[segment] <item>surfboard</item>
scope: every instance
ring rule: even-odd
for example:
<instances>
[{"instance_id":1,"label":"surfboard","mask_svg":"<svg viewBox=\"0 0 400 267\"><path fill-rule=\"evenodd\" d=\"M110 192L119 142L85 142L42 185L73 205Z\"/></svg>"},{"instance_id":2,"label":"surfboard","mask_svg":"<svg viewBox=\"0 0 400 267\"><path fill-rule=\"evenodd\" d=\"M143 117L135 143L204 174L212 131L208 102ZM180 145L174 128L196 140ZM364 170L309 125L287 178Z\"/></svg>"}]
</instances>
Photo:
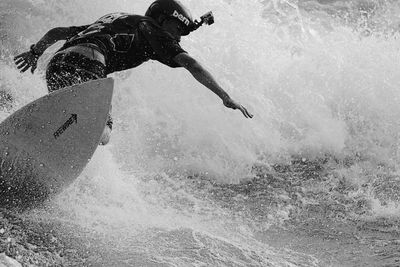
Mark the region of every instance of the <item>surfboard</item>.
<instances>
[{"instance_id":1,"label":"surfboard","mask_svg":"<svg viewBox=\"0 0 400 267\"><path fill-rule=\"evenodd\" d=\"M0 206L16 206L24 207L44 200L50 196L59 192L74 181L83 170L94 153L100 141L111 105L113 90L113 79L106 78L64 88L44 96L30 103L18 110L0 123Z\"/></svg>"}]
</instances>

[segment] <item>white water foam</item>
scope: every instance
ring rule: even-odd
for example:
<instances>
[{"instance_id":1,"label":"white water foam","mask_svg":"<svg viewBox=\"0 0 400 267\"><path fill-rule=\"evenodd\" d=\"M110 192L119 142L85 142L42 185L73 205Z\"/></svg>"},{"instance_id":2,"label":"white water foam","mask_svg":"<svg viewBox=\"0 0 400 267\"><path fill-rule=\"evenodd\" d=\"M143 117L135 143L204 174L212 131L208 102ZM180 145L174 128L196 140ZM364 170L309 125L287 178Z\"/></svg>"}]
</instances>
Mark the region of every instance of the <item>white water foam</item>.
<instances>
[{"instance_id":1,"label":"white water foam","mask_svg":"<svg viewBox=\"0 0 400 267\"><path fill-rule=\"evenodd\" d=\"M117 234L124 237L120 243L112 242L120 253L134 241L141 243L140 251L147 249L151 259L161 247L177 245L183 251L186 238L198 246L212 247L211 252L229 253L235 248L225 249L224 243L240 249L242 254L254 253L262 262L288 266L291 258L299 260L303 257L287 251L288 259L265 244L257 243L252 235L254 229L246 223L253 218L232 217L231 212L208 198L197 195L187 188L185 180L187 176L199 176L216 182L229 184L247 180L253 177L252 167L256 164L269 166L275 163L287 162L294 156L317 158L327 155L342 159L362 159L359 163L342 172L344 178L357 186L373 182L379 173L378 167L396 168L399 157L398 140L400 109L398 105L400 80L397 72L400 68L399 47L396 36L362 36L349 25L332 19L324 9L309 14L289 1L271 1L263 4L258 1L220 1L205 4L195 1L185 1L197 17L211 8L216 16L216 25L203 27L183 40L182 45L187 51L207 66L233 98L248 108L256 116L251 120L245 119L240 112L226 109L218 98L193 79L187 71L180 69L172 70L156 62L147 63L135 69L113 75L116 81L113 108L115 125L110 147L99 148L88 167L78 180L50 204L45 216L95 230L108 235ZM94 0L88 2L78 0L67 3L48 1L32 1L33 9L30 15L31 26L22 27L28 23L19 16L12 20L23 40L14 37L11 28L6 28L11 33L9 52L23 51L51 27L62 25L77 25L90 23L103 14L116 11L144 13L150 1L134 2L121 0L110 3ZM12 66L10 58L5 58L1 64L1 84L15 99L14 107L5 111L4 115L44 94L43 71L50 52L39 63L39 73L20 75ZM379 216L393 215L398 212L396 204L390 205L384 210L371 194L372 212ZM185 261L170 259L165 251L160 262L172 265L185 265ZM22 7L15 6L18 14L25 14L26 1L18 1ZM255 260L249 256L243 262L236 260L239 266ZM305 266L314 264L313 259L304 256ZM146 237L152 241L148 245L140 242ZM281 216L288 217L289 211L283 209ZM198 260L212 259L211 253ZM200 236L211 241L198 241ZM177 232L181 239L172 239ZM222 262L227 262L228 256L223 256Z\"/></svg>"}]
</instances>

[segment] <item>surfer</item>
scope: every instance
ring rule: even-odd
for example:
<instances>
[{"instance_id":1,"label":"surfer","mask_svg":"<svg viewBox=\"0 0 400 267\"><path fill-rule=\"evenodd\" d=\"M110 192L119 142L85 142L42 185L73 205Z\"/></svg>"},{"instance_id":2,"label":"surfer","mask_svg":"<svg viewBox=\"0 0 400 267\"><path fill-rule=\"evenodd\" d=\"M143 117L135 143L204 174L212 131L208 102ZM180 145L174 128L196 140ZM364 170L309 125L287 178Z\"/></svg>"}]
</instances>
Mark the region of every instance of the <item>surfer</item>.
<instances>
[{"instance_id":1,"label":"surfer","mask_svg":"<svg viewBox=\"0 0 400 267\"><path fill-rule=\"evenodd\" d=\"M156 60L172 68L183 67L189 71L195 79L220 97L226 107L240 110L246 118L254 117L242 105L232 99L217 82L211 73L204 68L198 61L187 53L180 45L181 36L185 36L197 29L203 24L211 24L215 21L211 12L203 15L199 21L193 19L189 11L178 0L157 0L150 5L144 16L122 13L114 13L103 16L94 23L82 26L60 27L49 30L37 43L30 46L30 50L15 57L14 60L21 73L30 69L34 73L39 58L47 48L61 40L65 40L64 45L51 57L46 70L46 80L49 93L65 87L104 77L111 73L137 67L141 64L151 59ZM112 119L109 115L100 144L104 145L108 143L112 128Z\"/></svg>"}]
</instances>

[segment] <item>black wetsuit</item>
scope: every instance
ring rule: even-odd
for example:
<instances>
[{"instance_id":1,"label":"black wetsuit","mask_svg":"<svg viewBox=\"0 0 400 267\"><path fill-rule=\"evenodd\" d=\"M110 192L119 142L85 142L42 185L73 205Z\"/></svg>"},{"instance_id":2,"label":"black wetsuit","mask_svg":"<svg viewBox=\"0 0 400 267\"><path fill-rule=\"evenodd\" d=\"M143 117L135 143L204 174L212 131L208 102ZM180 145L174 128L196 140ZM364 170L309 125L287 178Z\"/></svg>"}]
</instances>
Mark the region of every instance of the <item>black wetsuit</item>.
<instances>
[{"instance_id":1,"label":"black wetsuit","mask_svg":"<svg viewBox=\"0 0 400 267\"><path fill-rule=\"evenodd\" d=\"M158 26L155 21L148 17L123 13L113 13L104 16L92 24L70 28L71 35L63 46L53 57L50 61L47 67L46 76L47 85L50 92L57 90L64 87L100 78L105 78L107 74L128 69L133 68L151 59L156 60L164 64L174 68L180 66L172 59L179 54L185 52L171 35ZM111 117L107 123L111 129L112 123Z\"/></svg>"}]
</instances>

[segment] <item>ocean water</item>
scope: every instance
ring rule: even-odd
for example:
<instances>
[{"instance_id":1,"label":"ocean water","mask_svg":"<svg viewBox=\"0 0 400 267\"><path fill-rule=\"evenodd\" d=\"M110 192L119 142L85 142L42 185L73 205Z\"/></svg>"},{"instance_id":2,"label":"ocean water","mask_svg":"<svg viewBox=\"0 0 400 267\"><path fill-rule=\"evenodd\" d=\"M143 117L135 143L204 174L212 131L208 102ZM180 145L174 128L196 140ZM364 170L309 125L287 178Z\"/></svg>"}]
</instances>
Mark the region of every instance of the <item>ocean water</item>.
<instances>
[{"instance_id":1,"label":"ocean water","mask_svg":"<svg viewBox=\"0 0 400 267\"><path fill-rule=\"evenodd\" d=\"M55 223L63 239L81 252L88 266L173 266L400 266L400 181L399 164L400 70L399 17L400 5L397 1L293 0L218 0L206 2L182 0L197 17L210 10L215 14L215 25L203 27L182 40L182 47L206 66L231 96L249 109L254 115L253 120L245 119L240 112L226 109L215 95L199 84L184 69L170 69L157 62L148 62L137 68L112 75L116 82L113 103L114 130L110 145L99 148L81 176L63 192L47 202L45 207L24 214L28 219ZM20 107L46 93L44 74L46 62L61 43L50 48L40 59L37 74L20 74L12 63L13 56L24 51L52 27L87 24L107 13L118 11L143 14L152 1L48 0L1 0L0 5L0 118L4 118Z\"/></svg>"}]
</instances>

